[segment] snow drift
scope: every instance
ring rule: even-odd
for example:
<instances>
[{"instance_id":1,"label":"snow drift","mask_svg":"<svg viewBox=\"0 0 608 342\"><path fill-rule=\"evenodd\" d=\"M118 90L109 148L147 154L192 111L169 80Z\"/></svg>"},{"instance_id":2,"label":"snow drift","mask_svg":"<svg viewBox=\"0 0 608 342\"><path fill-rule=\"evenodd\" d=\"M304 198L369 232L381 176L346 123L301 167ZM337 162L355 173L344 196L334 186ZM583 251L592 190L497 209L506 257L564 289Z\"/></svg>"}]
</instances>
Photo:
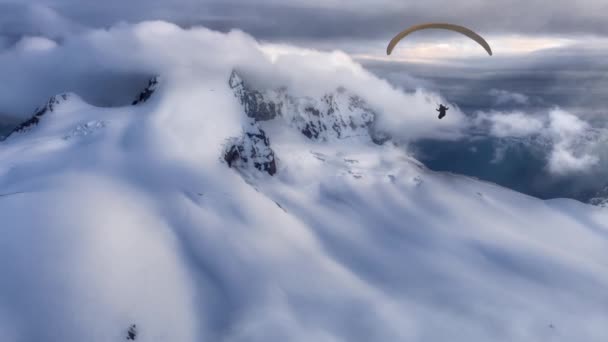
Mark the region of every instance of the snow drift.
<instances>
[{"instance_id":1,"label":"snow drift","mask_svg":"<svg viewBox=\"0 0 608 342\"><path fill-rule=\"evenodd\" d=\"M433 102L436 95L419 92L407 95L375 78L339 52L327 54L283 47L266 48L241 32L222 34L202 29L184 31L172 25L155 22L88 33L44 52L45 60L81 56L77 68L60 73L44 63L38 65L43 75L61 75L57 82L39 86L37 94L71 84L75 91L55 96L34 121L11 134L0 146L0 341L302 341L605 341L608 336L608 210L568 200L541 201L491 184L460 176L431 172L392 142L420 135L458 136L459 115L454 112L448 130L438 131L432 118L406 114ZM77 72L98 68L136 76L142 88L125 95L121 105L103 106L79 95L82 79ZM13 108L26 108L29 96L24 95ZM35 81L25 80L15 88L23 91ZM240 153L228 159L232 146Z\"/></svg>"}]
</instances>

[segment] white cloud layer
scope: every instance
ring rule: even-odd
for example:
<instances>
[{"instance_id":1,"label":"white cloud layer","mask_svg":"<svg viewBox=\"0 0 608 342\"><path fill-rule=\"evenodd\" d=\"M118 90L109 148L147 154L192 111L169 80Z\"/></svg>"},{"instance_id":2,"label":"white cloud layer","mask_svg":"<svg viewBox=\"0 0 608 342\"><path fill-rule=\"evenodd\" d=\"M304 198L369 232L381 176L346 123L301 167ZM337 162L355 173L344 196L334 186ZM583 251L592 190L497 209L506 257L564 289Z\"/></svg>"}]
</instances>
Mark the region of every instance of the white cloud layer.
<instances>
[{"instance_id":1,"label":"white cloud layer","mask_svg":"<svg viewBox=\"0 0 608 342\"><path fill-rule=\"evenodd\" d=\"M512 103L520 105L524 105L528 104L529 100L528 96L518 93L510 92L505 90L497 89L492 89L488 92L491 96L495 97L495 101L497 105L501 105L508 104Z\"/></svg>"},{"instance_id":2,"label":"white cloud layer","mask_svg":"<svg viewBox=\"0 0 608 342\"><path fill-rule=\"evenodd\" d=\"M39 51L37 52L47 51L57 47L57 43L50 39L43 37L29 37L27 36L20 39L15 45L15 50L26 53Z\"/></svg>"},{"instance_id":3,"label":"white cloud layer","mask_svg":"<svg viewBox=\"0 0 608 342\"><path fill-rule=\"evenodd\" d=\"M341 51L323 52L284 45L263 44L239 30L224 34L203 28L183 29L167 22L147 22L135 25L121 24L106 30L93 30L67 36L59 43L45 38L24 38L16 46L0 53L0 73L5 81L0 86L0 113L6 113L25 118L32 113L33 109L51 95L68 91L77 93L87 101L99 106L123 105L130 102L150 75L190 73L204 75L209 69L224 75L226 82L233 67L244 73L250 82L261 88L287 86L295 96L318 96L342 86L361 96L380 114L378 128L389 132L395 137L409 140L422 137L455 138L465 124L464 115L456 108L451 109L448 117L441 121L437 121L435 110L438 102L446 102L438 95L420 89L413 93L405 93L369 72Z\"/></svg>"},{"instance_id":4,"label":"white cloud layer","mask_svg":"<svg viewBox=\"0 0 608 342\"><path fill-rule=\"evenodd\" d=\"M510 137L522 137L540 133L544 126L544 124L542 120L536 117L530 115L524 112L517 112L507 113L496 112L488 114L482 114L480 118L491 121L490 133L494 136L501 138Z\"/></svg>"},{"instance_id":5,"label":"white cloud layer","mask_svg":"<svg viewBox=\"0 0 608 342\"><path fill-rule=\"evenodd\" d=\"M522 112L504 112L478 113L474 125L488 125L490 135L500 138L520 138L537 137L548 146L547 163L547 170L552 174L560 176L576 173L595 171L600 167L606 166L607 161L603 161L603 148L606 144L607 134L601 129L595 129L588 123L571 113L559 108L555 108L545 113L537 114Z\"/></svg>"},{"instance_id":6,"label":"white cloud layer","mask_svg":"<svg viewBox=\"0 0 608 342\"><path fill-rule=\"evenodd\" d=\"M592 150L598 144L585 138L589 135L590 125L572 114L559 109L555 109L549 113L550 123L548 129L554 143L553 149L549 157L548 170L553 173L561 175L576 172L587 171L598 164L600 160L598 156L594 155Z\"/></svg>"},{"instance_id":7,"label":"white cloud layer","mask_svg":"<svg viewBox=\"0 0 608 342\"><path fill-rule=\"evenodd\" d=\"M447 102L439 95L420 88L413 92L407 93L374 76L342 51L324 52L282 44L261 43L239 30L225 34L203 28L183 29L170 23L157 21L134 25L121 24L105 29L68 32L62 21L54 31L65 33L61 40L35 36L24 37L11 47L0 52L0 71L4 81L0 86L0 113L26 118L48 97L63 92L75 92L96 106L113 106L129 104L151 75L199 74L203 78L209 69L227 80L231 70L235 68L244 73L255 86L262 88L286 86L297 96L317 96L343 86L364 98L380 115L376 128L391 134L397 140L410 141L421 138L455 139L464 136L467 126L489 124L490 134L500 138L515 137L520 138L538 134L552 141L547 167L552 174L565 174L585 171L597 166L601 159L597 154L597 144L585 142L584 138L589 126L575 116L564 111L556 110L543 117L531 115L524 112L495 113L482 113L471 123L454 104L445 120L437 120L435 109L438 103ZM488 92L500 103L517 103L523 105L529 101L527 95L493 89Z\"/></svg>"}]
</instances>

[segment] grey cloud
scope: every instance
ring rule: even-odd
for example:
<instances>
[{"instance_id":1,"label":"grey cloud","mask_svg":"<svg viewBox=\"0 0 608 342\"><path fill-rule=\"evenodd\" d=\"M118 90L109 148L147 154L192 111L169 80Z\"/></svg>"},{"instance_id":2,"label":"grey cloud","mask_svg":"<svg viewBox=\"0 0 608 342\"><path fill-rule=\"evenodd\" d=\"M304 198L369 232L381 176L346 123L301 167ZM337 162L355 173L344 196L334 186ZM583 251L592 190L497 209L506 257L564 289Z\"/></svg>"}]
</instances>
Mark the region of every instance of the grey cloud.
<instances>
[{"instance_id":1,"label":"grey cloud","mask_svg":"<svg viewBox=\"0 0 608 342\"><path fill-rule=\"evenodd\" d=\"M441 93L449 100L454 102L466 112L492 109L509 110L524 107L530 110L559 106L567 109L588 120L595 120L605 123L608 117L606 88L608 90L608 49L587 49L580 47L568 47L531 54L521 57L496 57L457 61L453 64L426 64L361 60L365 67L397 86L411 89L410 83L405 81L406 77L426 80L426 89ZM517 93L529 98L526 104L510 102L496 103L496 97L487 92L491 89L498 89L512 93Z\"/></svg>"},{"instance_id":2,"label":"grey cloud","mask_svg":"<svg viewBox=\"0 0 608 342\"><path fill-rule=\"evenodd\" d=\"M386 39L409 24L427 21L448 21L464 24L487 33L510 33L570 35L585 34L608 35L608 24L604 18L608 10L608 2L597 0L584 0L580 1L558 0L549 3L543 0L460 1L436 0L404 2L400 0L320 1L305 1L299 0L281 1L263 0L253 1L237 0L229 1L207 0L140 0L122 1L114 0L100 1L62 0L23 0L19 3L45 5L81 24L92 26L110 25L118 21L137 21L155 19L169 20L183 26L203 25L213 29L224 30L240 28L262 39L294 39L313 38L322 40L348 37Z\"/></svg>"},{"instance_id":3,"label":"grey cloud","mask_svg":"<svg viewBox=\"0 0 608 342\"><path fill-rule=\"evenodd\" d=\"M492 88L488 93L490 95L495 97L496 104L500 105L505 104L511 103L520 104L524 105L528 103L529 99L527 96L519 93L506 91L506 90Z\"/></svg>"},{"instance_id":4,"label":"grey cloud","mask_svg":"<svg viewBox=\"0 0 608 342\"><path fill-rule=\"evenodd\" d=\"M84 28L53 10L45 6L34 4L6 3L0 2L0 49L17 41L23 36L43 36L55 39L60 39L80 31Z\"/></svg>"}]
</instances>

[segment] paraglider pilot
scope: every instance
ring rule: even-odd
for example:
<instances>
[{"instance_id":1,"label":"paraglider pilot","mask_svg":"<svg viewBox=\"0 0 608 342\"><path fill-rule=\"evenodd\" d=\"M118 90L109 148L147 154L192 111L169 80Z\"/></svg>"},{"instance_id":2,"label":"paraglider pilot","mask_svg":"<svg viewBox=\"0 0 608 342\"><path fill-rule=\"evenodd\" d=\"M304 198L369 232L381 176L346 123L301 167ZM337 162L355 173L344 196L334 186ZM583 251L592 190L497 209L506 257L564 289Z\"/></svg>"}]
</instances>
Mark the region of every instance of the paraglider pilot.
<instances>
[{"instance_id":1,"label":"paraglider pilot","mask_svg":"<svg viewBox=\"0 0 608 342\"><path fill-rule=\"evenodd\" d=\"M438 118L441 119L446 115L446 113L449 108L450 107L446 107L442 104L441 103L438 109L436 109L439 113L439 114Z\"/></svg>"}]
</instances>

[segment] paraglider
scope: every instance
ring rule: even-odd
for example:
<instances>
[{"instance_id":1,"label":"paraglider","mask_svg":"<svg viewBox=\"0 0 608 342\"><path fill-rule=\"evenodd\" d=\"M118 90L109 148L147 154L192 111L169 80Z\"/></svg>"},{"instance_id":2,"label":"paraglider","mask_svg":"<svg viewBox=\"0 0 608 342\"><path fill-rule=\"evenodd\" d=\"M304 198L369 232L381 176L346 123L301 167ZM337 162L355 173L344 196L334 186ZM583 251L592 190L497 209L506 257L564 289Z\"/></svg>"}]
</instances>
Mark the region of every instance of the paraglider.
<instances>
[{"instance_id":1,"label":"paraglider","mask_svg":"<svg viewBox=\"0 0 608 342\"><path fill-rule=\"evenodd\" d=\"M483 47L488 54L492 57L492 49L485 39L473 31L463 26L445 23L426 23L424 24L414 25L399 33L390 41L387 47L387 55L390 55L397 44L404 38L410 34L417 31L429 29L442 29L454 31L463 34L476 42ZM438 118L441 119L446 116L447 111L449 108L441 104L437 110L439 114Z\"/></svg>"},{"instance_id":2,"label":"paraglider","mask_svg":"<svg viewBox=\"0 0 608 342\"><path fill-rule=\"evenodd\" d=\"M441 119L445 116L447 111L450 108L448 107L447 107L442 104L440 104L439 108L435 110L438 111L440 113L438 117L440 119Z\"/></svg>"},{"instance_id":3,"label":"paraglider","mask_svg":"<svg viewBox=\"0 0 608 342\"><path fill-rule=\"evenodd\" d=\"M463 26L445 23L427 23L423 24L415 25L401 32L394 37L389 43L387 50L387 55L390 55L397 44L400 40L412 33L417 31L429 29L442 29L454 31L462 34L470 38L476 42L483 47L490 56L492 55L492 51L490 46L485 39L473 31Z\"/></svg>"}]
</instances>

